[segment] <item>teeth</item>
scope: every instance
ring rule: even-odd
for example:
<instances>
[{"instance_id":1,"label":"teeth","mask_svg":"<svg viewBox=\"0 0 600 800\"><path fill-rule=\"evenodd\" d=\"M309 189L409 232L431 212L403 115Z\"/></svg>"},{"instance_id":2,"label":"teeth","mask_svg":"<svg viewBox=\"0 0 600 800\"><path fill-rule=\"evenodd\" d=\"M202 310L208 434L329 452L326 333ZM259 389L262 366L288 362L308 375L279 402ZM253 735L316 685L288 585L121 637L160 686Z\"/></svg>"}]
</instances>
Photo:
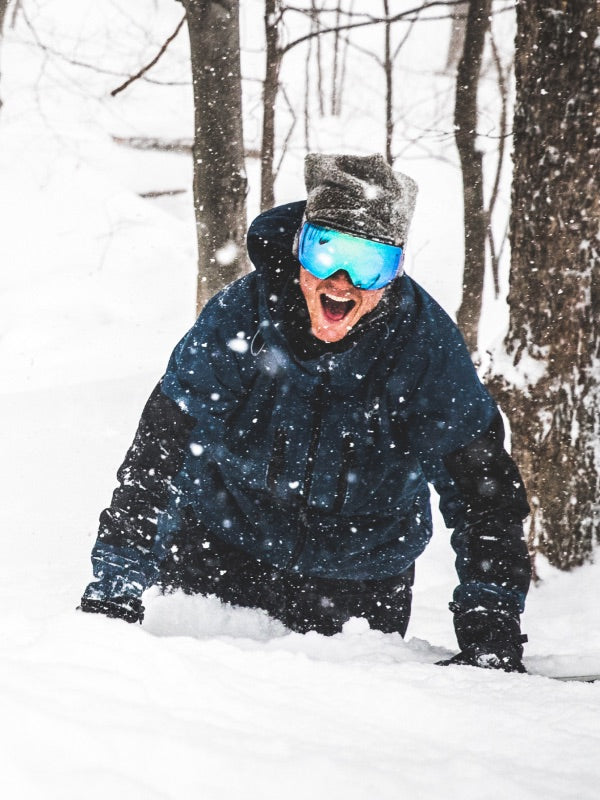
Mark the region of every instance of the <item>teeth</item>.
<instances>
[{"instance_id":1,"label":"teeth","mask_svg":"<svg viewBox=\"0 0 600 800\"><path fill-rule=\"evenodd\" d=\"M351 298L346 296L338 296L328 293L324 293L326 297L336 302L347 302L352 299Z\"/></svg>"}]
</instances>

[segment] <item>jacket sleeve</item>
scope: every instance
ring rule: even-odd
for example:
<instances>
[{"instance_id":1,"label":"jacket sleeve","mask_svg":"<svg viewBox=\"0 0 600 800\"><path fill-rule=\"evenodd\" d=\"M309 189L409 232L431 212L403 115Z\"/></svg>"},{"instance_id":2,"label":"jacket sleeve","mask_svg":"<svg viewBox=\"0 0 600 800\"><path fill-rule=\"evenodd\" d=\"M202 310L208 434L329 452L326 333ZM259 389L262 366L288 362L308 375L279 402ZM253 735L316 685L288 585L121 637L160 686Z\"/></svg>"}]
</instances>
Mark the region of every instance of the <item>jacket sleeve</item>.
<instances>
[{"instance_id":1,"label":"jacket sleeve","mask_svg":"<svg viewBox=\"0 0 600 800\"><path fill-rule=\"evenodd\" d=\"M105 543L120 546L137 547L141 550L151 548L156 527L156 514L165 508L172 482L182 465L189 436L195 421L173 401L162 392L162 380L152 392L143 410L134 439L117 474L119 484L113 493L111 505L101 513L100 520L99 538Z\"/></svg>"},{"instance_id":2,"label":"jacket sleeve","mask_svg":"<svg viewBox=\"0 0 600 800\"><path fill-rule=\"evenodd\" d=\"M452 610L458 613L482 607L490 611L501 611L517 617L523 610L531 575L530 560L524 536L522 522L529 512L524 486L517 467L504 448L504 430L501 417L497 413L487 431L466 446L458 449L444 457L444 463L462 507L461 519L455 528L452 537L452 544L456 554L456 567L460 583L454 593Z\"/></svg>"},{"instance_id":3,"label":"jacket sleeve","mask_svg":"<svg viewBox=\"0 0 600 800\"><path fill-rule=\"evenodd\" d=\"M182 466L190 433L195 421L173 401L162 392L162 380L154 389L143 410L134 439L117 474L118 485L113 494L110 506L101 512L98 537L92 552L92 561L95 577L101 580L101 585L93 584L101 595L138 594L157 577L158 565L152 550L156 536L158 514L165 509L172 487L172 481Z\"/></svg>"},{"instance_id":4,"label":"jacket sleeve","mask_svg":"<svg viewBox=\"0 0 600 800\"><path fill-rule=\"evenodd\" d=\"M479 380L458 329L448 318L439 316L428 341L422 335L424 360L410 403L410 415L407 420L408 434L428 481L433 484L440 497L440 508L448 527L454 529L452 544L456 554L456 567L460 583L454 593L452 610L456 612L480 608L517 616L522 612L530 578L530 566L522 523L529 510L522 481L516 466L504 448L504 430L497 406Z\"/></svg>"},{"instance_id":5,"label":"jacket sleeve","mask_svg":"<svg viewBox=\"0 0 600 800\"><path fill-rule=\"evenodd\" d=\"M189 450L200 446L218 455L223 445L223 422L243 388L244 371L239 362L239 351L246 348L246 340L238 340L238 331L252 327L240 320L241 299L248 297L248 279L222 291L207 304L195 324L174 349L165 374L146 404L133 442L118 472L119 484L114 493L110 506L101 513L98 538L92 552L93 573L100 583L89 586L86 594L94 598L120 594L138 594L155 581L159 567L159 557L156 551L158 518L177 491L173 482L182 469Z\"/></svg>"}]
</instances>

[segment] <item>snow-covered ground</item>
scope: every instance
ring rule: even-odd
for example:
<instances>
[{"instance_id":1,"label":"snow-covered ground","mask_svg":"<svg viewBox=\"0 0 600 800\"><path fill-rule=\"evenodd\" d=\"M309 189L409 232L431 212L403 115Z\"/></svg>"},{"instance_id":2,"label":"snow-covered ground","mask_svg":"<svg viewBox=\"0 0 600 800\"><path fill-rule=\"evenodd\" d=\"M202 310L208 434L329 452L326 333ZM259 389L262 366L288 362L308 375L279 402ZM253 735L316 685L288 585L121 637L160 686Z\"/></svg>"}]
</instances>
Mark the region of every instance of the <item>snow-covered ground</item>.
<instances>
[{"instance_id":1,"label":"snow-covered ground","mask_svg":"<svg viewBox=\"0 0 600 800\"><path fill-rule=\"evenodd\" d=\"M140 199L141 191L189 188L190 166L185 156L128 151L114 143L110 135L190 135L189 87L136 86L129 97L109 102L105 95L121 79L78 67L22 43L29 35L22 19L2 51L0 134L0 396L2 513L0 704L0 794L11 800L50 798L204 799L428 800L597 798L600 781L600 684L562 683L542 676L600 671L599 564L564 575L539 562L540 584L531 589L524 621L528 676L435 666L433 662L456 649L447 605L455 580L449 534L438 519L432 546L418 564L413 617L406 640L372 631L355 619L336 637L291 634L262 612L230 608L211 598L146 595L147 617L142 627L75 612L79 597L91 574L89 559L98 513L110 498L115 471L131 439L142 404L161 373L173 345L194 319L194 233L189 192L161 201ZM125 72L144 62L177 23L181 7L147 0L100 4L85 0L48 0L26 4L39 37L49 47L66 48L72 60L91 61ZM419 177L421 193L413 239L412 273L452 311L456 306L460 261L458 179L451 165L411 154L398 166ZM315 120L315 138L321 147L364 150L360 120ZM277 189L280 200L302 196L300 139L284 163ZM186 79L184 40L163 67L165 80ZM433 56L415 40L413 58L421 53L412 87L434 80L424 60ZM490 336L501 332L502 314L490 303ZM250 162L250 214L256 208L256 169ZM142 25L124 31L125 11ZM439 54L442 61L445 29L438 28Z\"/></svg>"}]
</instances>

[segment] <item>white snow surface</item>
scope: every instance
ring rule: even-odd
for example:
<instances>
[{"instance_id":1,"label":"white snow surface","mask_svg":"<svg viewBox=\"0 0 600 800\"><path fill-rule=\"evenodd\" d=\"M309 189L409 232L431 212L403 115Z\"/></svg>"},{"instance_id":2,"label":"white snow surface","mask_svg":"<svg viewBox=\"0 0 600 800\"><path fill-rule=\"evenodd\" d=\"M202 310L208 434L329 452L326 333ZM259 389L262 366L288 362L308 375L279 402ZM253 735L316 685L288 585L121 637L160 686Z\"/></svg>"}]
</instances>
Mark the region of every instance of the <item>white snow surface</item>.
<instances>
[{"instance_id":1,"label":"white snow surface","mask_svg":"<svg viewBox=\"0 0 600 800\"><path fill-rule=\"evenodd\" d=\"M370 630L364 621L352 620L334 637L292 634L261 611L228 607L214 598L144 595L148 615L141 627L75 611L91 572L89 557L100 510L109 502L116 469L132 437L144 400L160 376L172 347L193 321L195 253L189 162L182 156L125 150L110 135L190 136L190 88L141 83L111 102L106 95L123 78L87 70L31 46L31 33L21 18L3 46L0 125L0 394L2 518L0 704L0 796L4 798L164 800L168 798L314 800L443 800L598 798L600 782L600 684L562 683L547 676L600 672L600 566L593 563L566 575L538 560L541 582L532 588L523 620L529 676L433 664L456 650L448 604L456 580L448 533L437 515L433 543L417 565L413 616L406 639ZM77 59L129 74L150 58L179 20L180 6L143 0L106 4L86 0L26 3L39 39ZM456 305L461 247L456 167L410 149L399 167L418 178L421 188L413 238L412 271L451 312ZM368 58L364 84L354 81L346 119L315 119L314 140L322 149L364 152L365 130L372 131L378 76ZM415 39L399 102L422 90L411 111L428 104L424 86L434 80L433 54L443 61L447 28L429 22L427 46ZM277 189L280 201L302 197L300 132L284 162ZM185 36L154 73L166 81L187 81ZM501 303L489 302L489 334L499 336L506 315ZM156 200L140 198L141 191L187 188L186 194ZM254 0L243 5L245 36L261 6ZM256 209L256 165L250 162L250 214ZM244 66L250 73L258 56L249 47ZM246 127L253 136L251 96Z\"/></svg>"}]
</instances>

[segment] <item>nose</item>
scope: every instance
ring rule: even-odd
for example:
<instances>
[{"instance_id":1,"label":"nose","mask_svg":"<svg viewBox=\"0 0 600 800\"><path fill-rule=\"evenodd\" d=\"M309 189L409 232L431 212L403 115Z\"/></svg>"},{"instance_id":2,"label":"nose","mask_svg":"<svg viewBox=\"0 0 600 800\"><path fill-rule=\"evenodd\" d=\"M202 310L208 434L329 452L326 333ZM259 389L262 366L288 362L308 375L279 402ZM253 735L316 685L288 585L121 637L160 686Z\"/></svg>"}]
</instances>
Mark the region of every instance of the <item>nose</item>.
<instances>
[{"instance_id":1,"label":"nose","mask_svg":"<svg viewBox=\"0 0 600 800\"><path fill-rule=\"evenodd\" d=\"M353 286L352 282L348 273L346 270L341 269L329 276L329 280L335 281L339 283L345 284L351 287Z\"/></svg>"}]
</instances>

